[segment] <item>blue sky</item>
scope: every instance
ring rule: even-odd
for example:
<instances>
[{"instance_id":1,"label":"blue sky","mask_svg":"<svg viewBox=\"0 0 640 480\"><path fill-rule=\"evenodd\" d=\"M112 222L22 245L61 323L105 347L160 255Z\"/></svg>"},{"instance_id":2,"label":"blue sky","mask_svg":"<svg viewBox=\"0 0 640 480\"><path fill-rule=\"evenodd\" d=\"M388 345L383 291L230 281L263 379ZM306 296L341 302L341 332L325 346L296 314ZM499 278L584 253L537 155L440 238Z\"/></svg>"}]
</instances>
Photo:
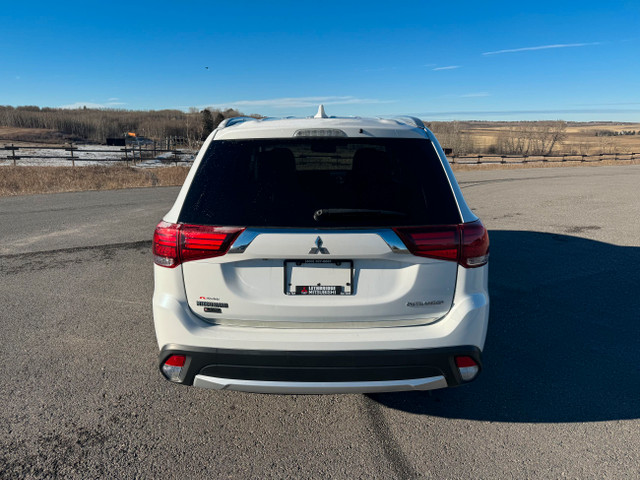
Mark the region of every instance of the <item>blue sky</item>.
<instances>
[{"instance_id":1,"label":"blue sky","mask_svg":"<svg viewBox=\"0 0 640 480\"><path fill-rule=\"evenodd\" d=\"M427 1L371 2L276 2L143 2L3 2L0 14L0 105L68 106L80 105L135 109L234 107L244 112L276 116L314 114L316 105L324 102L328 115L378 115L413 114L431 120L466 119L510 120L541 119L640 121L640 1L434 2Z\"/></svg>"}]
</instances>

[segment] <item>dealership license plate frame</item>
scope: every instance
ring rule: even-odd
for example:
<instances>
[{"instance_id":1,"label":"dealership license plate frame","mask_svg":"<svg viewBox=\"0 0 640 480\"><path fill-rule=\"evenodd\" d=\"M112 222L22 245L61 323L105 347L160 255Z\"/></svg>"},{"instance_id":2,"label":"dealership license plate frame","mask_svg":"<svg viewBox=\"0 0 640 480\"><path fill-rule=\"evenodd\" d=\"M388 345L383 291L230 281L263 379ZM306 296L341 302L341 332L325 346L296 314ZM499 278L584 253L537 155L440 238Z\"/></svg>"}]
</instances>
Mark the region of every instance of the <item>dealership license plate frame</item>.
<instances>
[{"instance_id":1,"label":"dealership license plate frame","mask_svg":"<svg viewBox=\"0 0 640 480\"><path fill-rule=\"evenodd\" d=\"M284 294L291 296L348 296L353 294L353 261L338 259L298 259L298 260L284 260Z\"/></svg>"}]
</instances>

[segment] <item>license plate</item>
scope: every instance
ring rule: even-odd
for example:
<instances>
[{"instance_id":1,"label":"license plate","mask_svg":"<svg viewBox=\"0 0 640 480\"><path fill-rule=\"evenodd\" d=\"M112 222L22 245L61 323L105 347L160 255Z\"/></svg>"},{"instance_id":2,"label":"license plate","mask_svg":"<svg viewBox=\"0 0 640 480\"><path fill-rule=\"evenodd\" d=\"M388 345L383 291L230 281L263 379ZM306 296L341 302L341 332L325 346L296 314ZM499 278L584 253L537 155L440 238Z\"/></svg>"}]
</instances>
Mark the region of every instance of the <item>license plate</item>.
<instances>
[{"instance_id":1,"label":"license plate","mask_svg":"<svg viewBox=\"0 0 640 480\"><path fill-rule=\"evenodd\" d=\"M285 295L312 295L317 296L352 295L353 273L353 262L349 260L337 260L315 259L313 260L291 260L285 261Z\"/></svg>"}]
</instances>

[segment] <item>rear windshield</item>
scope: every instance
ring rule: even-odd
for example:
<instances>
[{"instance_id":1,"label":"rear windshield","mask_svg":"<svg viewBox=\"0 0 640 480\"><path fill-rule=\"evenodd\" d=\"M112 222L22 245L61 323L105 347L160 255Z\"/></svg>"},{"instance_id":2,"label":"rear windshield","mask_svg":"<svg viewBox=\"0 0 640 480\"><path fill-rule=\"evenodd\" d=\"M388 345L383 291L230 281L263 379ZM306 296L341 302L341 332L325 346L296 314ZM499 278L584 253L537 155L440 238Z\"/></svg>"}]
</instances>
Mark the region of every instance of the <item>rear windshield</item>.
<instances>
[{"instance_id":1,"label":"rear windshield","mask_svg":"<svg viewBox=\"0 0 640 480\"><path fill-rule=\"evenodd\" d=\"M428 139L372 139L332 138L312 140L308 139L266 139L213 141L205 154L187 194L179 219L183 223L228 226L330 228L449 224L460 223L460 218L452 191L433 145Z\"/></svg>"}]
</instances>

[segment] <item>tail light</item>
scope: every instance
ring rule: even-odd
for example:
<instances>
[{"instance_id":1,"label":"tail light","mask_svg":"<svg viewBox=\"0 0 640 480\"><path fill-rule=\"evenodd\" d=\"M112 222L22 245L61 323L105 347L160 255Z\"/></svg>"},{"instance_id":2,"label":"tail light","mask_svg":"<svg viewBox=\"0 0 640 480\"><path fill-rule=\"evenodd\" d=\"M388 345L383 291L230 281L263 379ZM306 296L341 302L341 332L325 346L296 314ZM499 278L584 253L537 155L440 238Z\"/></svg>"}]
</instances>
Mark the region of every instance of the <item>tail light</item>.
<instances>
[{"instance_id":1,"label":"tail light","mask_svg":"<svg viewBox=\"0 0 640 480\"><path fill-rule=\"evenodd\" d=\"M166 222L160 222L156 228L154 235L153 247L154 261L157 265L172 268L182 263L189 261L225 255L233 242L245 228L173 224Z\"/></svg>"},{"instance_id":2,"label":"tail light","mask_svg":"<svg viewBox=\"0 0 640 480\"><path fill-rule=\"evenodd\" d=\"M171 355L162 365L161 370L168 380L175 382L179 382L181 373L186 361L186 355Z\"/></svg>"},{"instance_id":3,"label":"tail light","mask_svg":"<svg viewBox=\"0 0 640 480\"><path fill-rule=\"evenodd\" d=\"M488 262L489 250L489 240L487 231L479 220L469 223L449 226L407 227L393 228L412 254L425 257L443 260L454 261L467 268L473 268L483 266Z\"/></svg>"},{"instance_id":4,"label":"tail light","mask_svg":"<svg viewBox=\"0 0 640 480\"><path fill-rule=\"evenodd\" d=\"M476 377L479 372L479 367L475 360L468 356L459 356L455 358L456 365L463 381L468 381L472 380Z\"/></svg>"}]
</instances>

